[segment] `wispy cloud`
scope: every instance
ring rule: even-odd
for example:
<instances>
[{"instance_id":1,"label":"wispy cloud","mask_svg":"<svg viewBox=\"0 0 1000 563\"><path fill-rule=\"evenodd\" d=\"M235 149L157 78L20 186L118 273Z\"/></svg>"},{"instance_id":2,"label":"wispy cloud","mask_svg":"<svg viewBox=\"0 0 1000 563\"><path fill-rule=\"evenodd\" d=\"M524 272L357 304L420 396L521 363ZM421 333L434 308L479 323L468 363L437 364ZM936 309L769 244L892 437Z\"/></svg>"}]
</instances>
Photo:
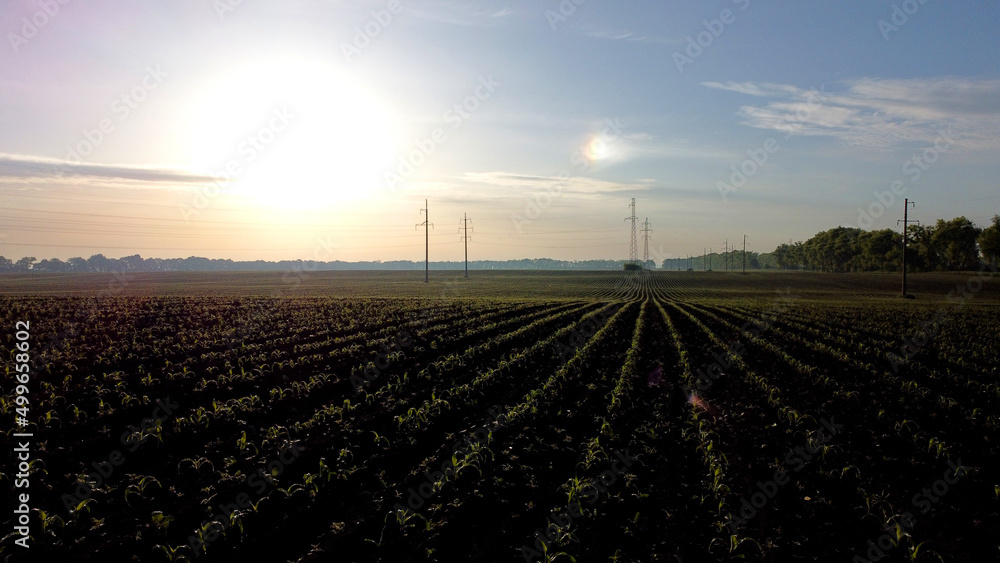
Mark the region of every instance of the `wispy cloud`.
<instances>
[{"instance_id":1,"label":"wispy cloud","mask_svg":"<svg viewBox=\"0 0 1000 563\"><path fill-rule=\"evenodd\" d=\"M492 27L511 17L527 18L528 14L521 14L509 6L498 9L495 5L480 1L474 2L451 0L440 0L435 2L425 2L415 5L406 7L406 13L415 17L430 21L460 26L483 27Z\"/></svg>"},{"instance_id":2,"label":"wispy cloud","mask_svg":"<svg viewBox=\"0 0 1000 563\"><path fill-rule=\"evenodd\" d=\"M742 106L738 113L744 125L800 135L834 137L850 145L868 148L892 149L931 145L945 131L953 139L955 148L969 151L996 150L1000 145L996 132L1000 129L1000 80L951 77L924 79L886 79L868 78L844 82L840 91L819 93L794 86L764 83L704 82L702 86L764 98L772 98L767 104Z\"/></svg>"},{"instance_id":3,"label":"wispy cloud","mask_svg":"<svg viewBox=\"0 0 1000 563\"><path fill-rule=\"evenodd\" d=\"M792 86L769 83L763 83L757 84L749 82L730 82L702 82L701 84L707 87L761 97L765 97L781 95L794 95L802 92L798 87Z\"/></svg>"},{"instance_id":4,"label":"wispy cloud","mask_svg":"<svg viewBox=\"0 0 1000 563\"><path fill-rule=\"evenodd\" d=\"M193 173L185 170L156 167L112 164L72 163L56 159L32 156L0 153L0 180L49 180L77 178L101 178L111 180L121 180L148 183L191 184L203 184L217 180L212 176Z\"/></svg>"},{"instance_id":5,"label":"wispy cloud","mask_svg":"<svg viewBox=\"0 0 1000 563\"><path fill-rule=\"evenodd\" d=\"M661 38L639 35L629 31L619 30L591 30L584 33L585 35L596 39L639 43L660 44L660 45L669 44L683 43L683 40Z\"/></svg>"},{"instance_id":6,"label":"wispy cloud","mask_svg":"<svg viewBox=\"0 0 1000 563\"><path fill-rule=\"evenodd\" d=\"M652 182L648 180L641 180L633 183L623 182L616 182L584 177L573 177L567 180L556 176L531 175L496 171L479 173L466 173L460 178L468 182L512 190L537 191L558 189L565 193L572 193L582 195L596 195L630 191L648 190L652 188Z\"/></svg>"}]
</instances>

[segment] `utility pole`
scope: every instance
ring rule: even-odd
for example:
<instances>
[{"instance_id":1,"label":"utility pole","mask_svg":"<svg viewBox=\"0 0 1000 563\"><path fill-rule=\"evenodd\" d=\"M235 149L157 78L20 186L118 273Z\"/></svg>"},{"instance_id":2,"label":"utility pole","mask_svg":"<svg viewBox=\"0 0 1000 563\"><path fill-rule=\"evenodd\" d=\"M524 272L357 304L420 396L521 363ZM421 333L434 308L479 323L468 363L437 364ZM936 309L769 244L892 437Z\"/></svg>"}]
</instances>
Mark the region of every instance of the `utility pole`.
<instances>
[{"instance_id":1,"label":"utility pole","mask_svg":"<svg viewBox=\"0 0 1000 563\"><path fill-rule=\"evenodd\" d=\"M714 249L710 248L708 257L709 259L709 271L713 270L712 269L711 265L712 259L712 254L714 251Z\"/></svg>"},{"instance_id":2,"label":"utility pole","mask_svg":"<svg viewBox=\"0 0 1000 563\"><path fill-rule=\"evenodd\" d=\"M706 271L708 270L707 261L707 248L703 246L703 270Z\"/></svg>"},{"instance_id":3,"label":"utility pole","mask_svg":"<svg viewBox=\"0 0 1000 563\"><path fill-rule=\"evenodd\" d=\"M742 274L745 275L746 273L746 235L744 235L743 239L743 244L742 267Z\"/></svg>"},{"instance_id":4,"label":"utility pole","mask_svg":"<svg viewBox=\"0 0 1000 563\"><path fill-rule=\"evenodd\" d=\"M425 201L425 208L421 209L421 213L425 215L425 221L416 225L416 229L421 225L425 226L425 283L429 283L429 228L433 226L429 221L429 211L426 198Z\"/></svg>"},{"instance_id":5,"label":"utility pole","mask_svg":"<svg viewBox=\"0 0 1000 563\"><path fill-rule=\"evenodd\" d=\"M625 222L631 220L631 230L630 249L629 262L634 265L638 261L636 220L635 209L635 198L631 198L631 202L630 207L631 211L631 215L625 218Z\"/></svg>"},{"instance_id":6,"label":"utility pole","mask_svg":"<svg viewBox=\"0 0 1000 563\"><path fill-rule=\"evenodd\" d=\"M913 204L915 208L915 203L911 201L908 198L904 200L904 217L902 221L903 227L903 244L902 267L902 294L905 299L907 296L907 265L906 261L907 239L907 227L909 222L908 217L908 209ZM919 221L911 221L918 224L919 224ZM901 223L897 220L897 224Z\"/></svg>"},{"instance_id":7,"label":"utility pole","mask_svg":"<svg viewBox=\"0 0 1000 563\"><path fill-rule=\"evenodd\" d=\"M468 222L467 213L465 213L462 221L463 227L459 230L464 230L463 239L465 243L465 275L464 277L468 278L468 243L469 239L468 232Z\"/></svg>"},{"instance_id":8,"label":"utility pole","mask_svg":"<svg viewBox=\"0 0 1000 563\"><path fill-rule=\"evenodd\" d=\"M729 254L728 239L725 240L724 261L724 269L727 273L728 272L729 266Z\"/></svg>"},{"instance_id":9,"label":"utility pole","mask_svg":"<svg viewBox=\"0 0 1000 563\"><path fill-rule=\"evenodd\" d=\"M646 270L649 260L649 233L652 231L649 227L649 221L647 216L644 223L644 228L642 229L644 242L643 259L643 269Z\"/></svg>"}]
</instances>

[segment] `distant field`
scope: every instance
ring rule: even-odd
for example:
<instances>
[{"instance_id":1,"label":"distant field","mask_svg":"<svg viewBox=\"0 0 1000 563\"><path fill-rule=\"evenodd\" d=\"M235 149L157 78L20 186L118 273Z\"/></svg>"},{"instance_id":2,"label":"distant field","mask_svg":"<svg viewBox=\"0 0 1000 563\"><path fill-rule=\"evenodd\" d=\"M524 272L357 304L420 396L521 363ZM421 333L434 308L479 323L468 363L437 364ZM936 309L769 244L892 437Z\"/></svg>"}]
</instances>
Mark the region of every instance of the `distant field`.
<instances>
[{"instance_id":1,"label":"distant field","mask_svg":"<svg viewBox=\"0 0 1000 563\"><path fill-rule=\"evenodd\" d=\"M313 297L390 297L556 299L602 298L611 295L616 284L628 285L636 277L617 272L487 271L472 271L466 279L461 271L431 271L429 283L424 283L424 272L326 271L322 272L258 272L91 274L0 274L0 295L105 296L123 295ZM660 271L645 274L677 295L704 298L743 297L768 294L778 290L791 291L803 297L834 299L893 298L902 292L900 274L832 274L797 272L757 271L746 273ZM1000 282L987 270L985 278L969 273L913 274L909 276L908 291L923 301L943 300L949 292L974 280L984 280L983 289L975 294L977 302L1000 302Z\"/></svg>"},{"instance_id":2,"label":"distant field","mask_svg":"<svg viewBox=\"0 0 1000 563\"><path fill-rule=\"evenodd\" d=\"M291 562L612 561L929 561L980 562L1000 553L1000 288L995 277L964 273L911 276L912 301L901 299L898 276L759 272L748 273L494 272L434 272L426 285L421 272L317 272L300 278L274 273L1 276L0 281L0 344L7 350L0 408L8 424L3 447L10 457L21 442L14 432L31 432L29 525L37 561L287 561ZM10 460L0 477L11 498L21 491ZM11 553L16 533L0 542L0 557ZM17 389L17 373L28 373L26 387Z\"/></svg>"}]
</instances>

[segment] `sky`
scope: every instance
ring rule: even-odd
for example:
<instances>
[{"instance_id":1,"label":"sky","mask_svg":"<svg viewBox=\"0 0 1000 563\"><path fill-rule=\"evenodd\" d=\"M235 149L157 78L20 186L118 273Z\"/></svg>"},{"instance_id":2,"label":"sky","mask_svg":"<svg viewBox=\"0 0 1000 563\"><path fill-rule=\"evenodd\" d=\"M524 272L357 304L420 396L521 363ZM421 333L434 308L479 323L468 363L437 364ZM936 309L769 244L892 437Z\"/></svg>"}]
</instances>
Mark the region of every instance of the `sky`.
<instances>
[{"instance_id":1,"label":"sky","mask_svg":"<svg viewBox=\"0 0 1000 563\"><path fill-rule=\"evenodd\" d=\"M0 14L0 256L66 259L75 256L209 257L242 260L423 260L425 219L430 221L430 260L462 260L467 224L469 259L628 259L634 197L639 254L648 235L649 257L657 262L738 243L760 253L833 227L896 228L907 198L915 202L909 217L926 223L964 215L985 228L1000 208L1000 3L984 0L852 0L834 3L796 0L634 1L584 0L465 1L212 0L3 0Z\"/></svg>"}]
</instances>

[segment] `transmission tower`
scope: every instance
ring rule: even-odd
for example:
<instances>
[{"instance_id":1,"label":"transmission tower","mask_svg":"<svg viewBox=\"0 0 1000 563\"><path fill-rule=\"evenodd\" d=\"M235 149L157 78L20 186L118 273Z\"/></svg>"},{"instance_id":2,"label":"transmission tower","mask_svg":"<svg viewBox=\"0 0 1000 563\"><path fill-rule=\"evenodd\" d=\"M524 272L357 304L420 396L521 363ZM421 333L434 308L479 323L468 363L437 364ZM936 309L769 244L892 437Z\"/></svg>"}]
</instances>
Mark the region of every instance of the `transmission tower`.
<instances>
[{"instance_id":1,"label":"transmission tower","mask_svg":"<svg viewBox=\"0 0 1000 563\"><path fill-rule=\"evenodd\" d=\"M467 214L464 214L462 221L463 226L458 230L463 231L462 239L465 243L465 275L464 277L468 278L468 242L470 238L468 234L468 224L470 220L467 218Z\"/></svg>"},{"instance_id":2,"label":"transmission tower","mask_svg":"<svg viewBox=\"0 0 1000 563\"><path fill-rule=\"evenodd\" d=\"M636 220L637 218L635 214L635 198L631 198L631 202L630 206L631 212L631 216L624 219L627 221L631 220L631 227L630 250L629 262L635 265L638 261Z\"/></svg>"},{"instance_id":3,"label":"transmission tower","mask_svg":"<svg viewBox=\"0 0 1000 563\"><path fill-rule=\"evenodd\" d=\"M429 222L429 212L427 202L425 198L425 208L421 209L421 213L425 215L425 221L416 225L416 229L420 226L425 226L425 283L429 283L429 228L433 227L433 224Z\"/></svg>"},{"instance_id":4,"label":"transmission tower","mask_svg":"<svg viewBox=\"0 0 1000 563\"><path fill-rule=\"evenodd\" d=\"M644 228L642 229L643 235L644 244L643 255L643 266L644 270L647 266L649 261L649 233L653 231L649 228L650 224L647 216L644 223Z\"/></svg>"}]
</instances>

